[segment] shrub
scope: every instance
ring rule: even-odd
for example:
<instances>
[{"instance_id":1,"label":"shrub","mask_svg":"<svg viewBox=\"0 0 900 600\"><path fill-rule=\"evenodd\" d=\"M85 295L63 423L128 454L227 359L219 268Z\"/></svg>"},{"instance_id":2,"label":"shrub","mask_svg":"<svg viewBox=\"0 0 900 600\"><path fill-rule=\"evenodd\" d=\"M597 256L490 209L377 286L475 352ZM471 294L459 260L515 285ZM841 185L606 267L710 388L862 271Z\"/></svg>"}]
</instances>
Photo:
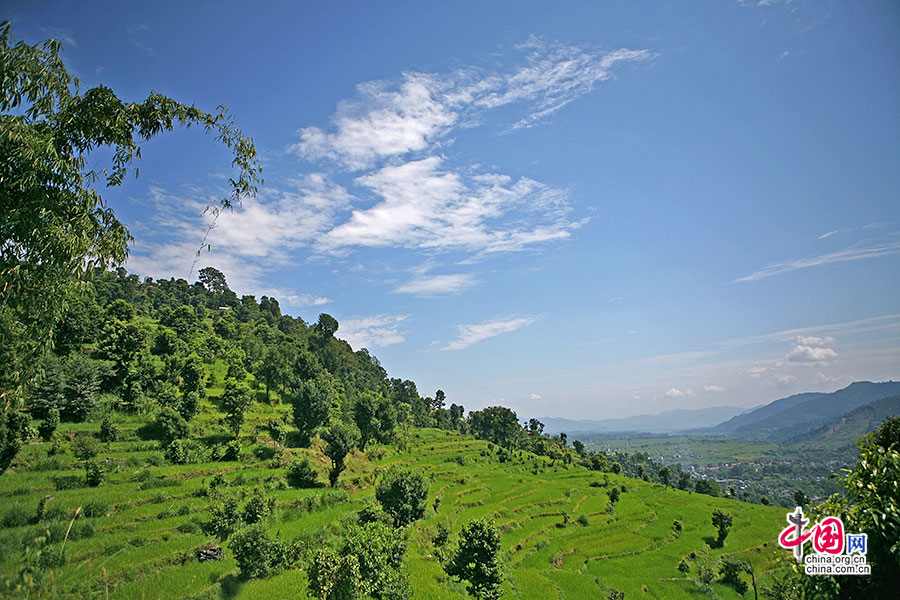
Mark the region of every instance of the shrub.
<instances>
[{"instance_id":1,"label":"shrub","mask_svg":"<svg viewBox=\"0 0 900 600\"><path fill-rule=\"evenodd\" d=\"M265 498L261 493L256 492L250 498L245 505L241 514L241 520L247 524L254 524L266 518L274 511L275 505L275 498Z\"/></svg>"},{"instance_id":2,"label":"shrub","mask_svg":"<svg viewBox=\"0 0 900 600\"><path fill-rule=\"evenodd\" d=\"M231 542L230 547L239 568L241 579L247 579L265 577L283 568L287 562L283 545L278 541L271 538L264 527L260 523L243 528L235 533Z\"/></svg>"},{"instance_id":3,"label":"shrub","mask_svg":"<svg viewBox=\"0 0 900 600\"><path fill-rule=\"evenodd\" d=\"M210 520L202 524L204 531L210 535L214 535L223 540L228 538L233 531L239 520L240 516L238 509L238 500L233 497L226 497L212 507L210 514Z\"/></svg>"},{"instance_id":4,"label":"shrub","mask_svg":"<svg viewBox=\"0 0 900 600\"><path fill-rule=\"evenodd\" d=\"M272 438L278 445L283 446L285 445L287 438L288 431L282 422L272 419L267 423L267 428Z\"/></svg>"},{"instance_id":5,"label":"shrub","mask_svg":"<svg viewBox=\"0 0 900 600\"><path fill-rule=\"evenodd\" d=\"M45 419L39 425L38 429L40 437L46 442L50 441L60 422L60 411L56 408L52 408L47 411Z\"/></svg>"},{"instance_id":6,"label":"shrub","mask_svg":"<svg viewBox=\"0 0 900 600\"><path fill-rule=\"evenodd\" d=\"M59 568L65 565L67 561L66 553L64 548L47 545L41 549L38 561L38 566L42 569L52 569Z\"/></svg>"},{"instance_id":7,"label":"shrub","mask_svg":"<svg viewBox=\"0 0 900 600\"><path fill-rule=\"evenodd\" d=\"M88 486L93 487L97 487L103 484L106 478L106 474L102 466L98 463L92 460L86 462L85 469L85 481Z\"/></svg>"},{"instance_id":8,"label":"shrub","mask_svg":"<svg viewBox=\"0 0 900 600\"><path fill-rule=\"evenodd\" d=\"M166 408L161 411L157 417L156 422L161 439L165 442L170 442L174 440L188 437L189 433L189 427L187 421L177 412L171 409Z\"/></svg>"},{"instance_id":9,"label":"shrub","mask_svg":"<svg viewBox=\"0 0 900 600\"><path fill-rule=\"evenodd\" d=\"M365 597L401 599L409 597L408 583L401 569L405 552L405 542L393 533L390 528L381 523L369 523L362 526L351 526L344 537L342 545L336 550L320 550L315 556L310 569L310 588L318 597L331 599Z\"/></svg>"},{"instance_id":10,"label":"shrub","mask_svg":"<svg viewBox=\"0 0 900 600\"><path fill-rule=\"evenodd\" d=\"M187 444L184 440L176 439L169 442L165 449L165 456L172 464L181 465L188 463L188 451Z\"/></svg>"},{"instance_id":11,"label":"shrub","mask_svg":"<svg viewBox=\"0 0 900 600\"><path fill-rule=\"evenodd\" d=\"M386 512L393 518L395 526L400 527L405 526L424 516L428 489L428 485L424 476L420 473L402 469L392 468L381 477L376 489L376 498Z\"/></svg>"},{"instance_id":12,"label":"shrub","mask_svg":"<svg viewBox=\"0 0 900 600\"><path fill-rule=\"evenodd\" d=\"M238 461L240 459L241 447L239 440L234 439L226 443L223 450L221 460L228 462Z\"/></svg>"},{"instance_id":13,"label":"shrub","mask_svg":"<svg viewBox=\"0 0 900 600\"><path fill-rule=\"evenodd\" d=\"M357 514L357 523L360 525L365 525L369 523L381 523L387 525L392 523L392 518L382 509L380 505L371 502L366 504Z\"/></svg>"},{"instance_id":14,"label":"shrub","mask_svg":"<svg viewBox=\"0 0 900 600\"><path fill-rule=\"evenodd\" d=\"M304 488L310 488L317 487L317 473L310 465L308 459L305 459L292 463L288 469L286 477L288 483L291 487L299 489Z\"/></svg>"},{"instance_id":15,"label":"shrub","mask_svg":"<svg viewBox=\"0 0 900 600\"><path fill-rule=\"evenodd\" d=\"M193 534L198 533L201 529L200 524L193 520L189 520L177 526L176 529L178 532L186 534Z\"/></svg>"},{"instance_id":16,"label":"shrub","mask_svg":"<svg viewBox=\"0 0 900 600\"><path fill-rule=\"evenodd\" d=\"M582 514L578 519L577 521L580 525L585 526L585 527L589 525L589 520L587 516Z\"/></svg>"},{"instance_id":17,"label":"shrub","mask_svg":"<svg viewBox=\"0 0 900 600\"><path fill-rule=\"evenodd\" d=\"M107 414L104 417L101 423L99 435L100 442L109 443L117 441L120 433L119 429L112 421L111 416Z\"/></svg>"}]
</instances>

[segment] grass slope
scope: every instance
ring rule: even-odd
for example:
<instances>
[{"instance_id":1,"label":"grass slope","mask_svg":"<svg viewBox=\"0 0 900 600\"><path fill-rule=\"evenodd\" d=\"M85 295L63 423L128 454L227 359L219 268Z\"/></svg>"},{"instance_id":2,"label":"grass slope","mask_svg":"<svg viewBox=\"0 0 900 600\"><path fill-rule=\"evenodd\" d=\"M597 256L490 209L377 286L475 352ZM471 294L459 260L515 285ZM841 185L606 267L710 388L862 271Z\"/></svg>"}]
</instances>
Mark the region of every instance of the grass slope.
<instances>
[{"instance_id":1,"label":"grass slope","mask_svg":"<svg viewBox=\"0 0 900 600\"><path fill-rule=\"evenodd\" d=\"M80 597L265 599L306 597L306 576L303 569L291 570L263 580L241 581L227 541L223 545L227 560L198 563L194 551L203 544L216 541L202 534L196 524L206 518L207 502L202 493L213 474L222 473L230 485L248 494L256 487L277 498L277 513L266 522L270 531L285 540L304 535L314 549L323 536L339 534L341 524L373 497L377 475L390 465L400 463L424 470L432 479L427 516L410 527L407 561L414 598L467 598L464 585L445 576L432 540L440 523L450 527L452 544L463 524L476 517L493 516L502 530L505 598L602 598L610 586L626 592L628 598L694 598L707 596L690 581L700 566L728 553L751 562L762 579L782 553L773 542L784 521L784 510L684 492L611 474L597 473L521 452L504 464L486 442L439 430L414 430L406 453L387 446L352 455L341 481L346 491L323 488L307 490L283 489L284 459L309 453L324 482L327 461L317 449L277 449L262 428L267 419L287 412L287 407L256 404L250 416L241 462L167 465L154 442L141 441L136 434L141 418L117 416L123 440L104 447L101 457L111 474L101 488L56 489L60 476L83 478L83 471L69 453L47 459L45 444L36 443L24 448L13 470L0 477L0 514L16 510L33 514L41 497L52 495L45 524L8 525L0 533L0 576L11 576L19 567L22 542L49 525L59 546L76 506L89 507L92 516L78 519L65 544L68 563L54 572L59 588ZM734 515L734 525L723 549L708 547L716 532L709 519L716 508ZM219 435L218 414L208 400L192 425L198 437ZM606 512L609 489L627 486L612 514ZM61 433L99 430L99 424L62 424ZM732 589L714 582L712 588L719 598L738 598ZM675 565L694 551L689 574L680 574ZM684 531L676 538L671 527L676 518L684 523Z\"/></svg>"}]
</instances>

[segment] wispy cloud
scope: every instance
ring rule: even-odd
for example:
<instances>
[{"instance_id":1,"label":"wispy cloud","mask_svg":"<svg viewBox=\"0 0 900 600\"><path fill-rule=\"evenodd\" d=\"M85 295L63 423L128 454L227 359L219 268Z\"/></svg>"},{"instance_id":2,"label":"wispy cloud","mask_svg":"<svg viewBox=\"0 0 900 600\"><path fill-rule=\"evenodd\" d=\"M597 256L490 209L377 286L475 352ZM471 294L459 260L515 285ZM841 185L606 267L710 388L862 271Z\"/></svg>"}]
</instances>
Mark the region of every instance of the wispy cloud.
<instances>
[{"instance_id":1,"label":"wispy cloud","mask_svg":"<svg viewBox=\"0 0 900 600\"><path fill-rule=\"evenodd\" d=\"M516 181L504 175L484 174L468 177L442 168L442 159L435 156L394 166L388 166L356 179L358 183L374 192L381 200L368 210L354 210L347 221L324 233L318 240L318 247L325 252L353 246L383 247L388 246L427 249L438 251L457 249L486 253L520 250L529 246L569 237L582 223L566 217L571 210L564 192L523 177Z\"/></svg>"},{"instance_id":2,"label":"wispy cloud","mask_svg":"<svg viewBox=\"0 0 900 600\"><path fill-rule=\"evenodd\" d=\"M895 241L868 246L854 246L835 252L823 254L808 258L796 259L769 265L764 268L735 280L734 283L752 282L801 269L842 262L862 260L900 253L900 242Z\"/></svg>"},{"instance_id":3,"label":"wispy cloud","mask_svg":"<svg viewBox=\"0 0 900 600\"><path fill-rule=\"evenodd\" d=\"M721 393L727 391L724 387L716 385L704 385L703 391L707 393Z\"/></svg>"},{"instance_id":4,"label":"wispy cloud","mask_svg":"<svg viewBox=\"0 0 900 600\"><path fill-rule=\"evenodd\" d=\"M205 208L217 204L217 195L195 190L187 190L177 194L157 187L151 188L149 198L143 201L153 203L155 208L153 221L135 227L136 240L127 264L129 269L141 274L157 277L196 277L196 272L189 274L204 235L212 224L199 262L200 266L212 265L226 273L230 287L237 292L257 295L271 293L273 288L263 283L264 275L274 269L293 264L293 250L310 243L333 225L336 211L349 205L349 197L344 190L315 173L292 182L292 188L285 190L267 190L265 196L247 199L233 210L222 211L217 220ZM320 305L327 302L327 298L280 288L278 296L282 301L295 306ZM166 233L164 237L154 234L161 231Z\"/></svg>"},{"instance_id":5,"label":"wispy cloud","mask_svg":"<svg viewBox=\"0 0 900 600\"><path fill-rule=\"evenodd\" d=\"M402 325L409 317L408 315L397 315L384 314L373 316L341 320L336 336L348 342L355 351L362 348L385 347L405 341L405 332L401 329Z\"/></svg>"},{"instance_id":6,"label":"wispy cloud","mask_svg":"<svg viewBox=\"0 0 900 600\"><path fill-rule=\"evenodd\" d=\"M512 332L518 329L534 322L534 318L527 317L504 320L492 320L483 322L478 324L462 325L458 326L458 338L446 346L441 350L461 350L481 341L506 333Z\"/></svg>"},{"instance_id":7,"label":"wispy cloud","mask_svg":"<svg viewBox=\"0 0 900 600\"><path fill-rule=\"evenodd\" d=\"M577 98L591 92L598 83L613 77L613 68L621 63L647 61L656 56L648 50L617 49L609 52L548 41L537 36L518 46L525 59L510 69L486 70L470 67L443 74L410 71L403 74L399 82L375 81L358 84L356 99L342 102L332 120L331 132L313 126L300 129L300 142L288 147L290 151L310 160L337 161L348 169L357 170L373 166L379 160L428 149L457 126L478 121L482 112L514 104L521 105L525 114L509 126L512 130L537 125Z\"/></svg>"},{"instance_id":8,"label":"wispy cloud","mask_svg":"<svg viewBox=\"0 0 900 600\"><path fill-rule=\"evenodd\" d=\"M766 334L729 339L718 343L721 348L733 348L747 345L783 341L801 340L806 345L810 345L812 339L820 339L828 343L834 342L830 336L843 334L847 335L886 330L900 329L900 314L885 315L850 321L783 330Z\"/></svg>"},{"instance_id":9,"label":"wispy cloud","mask_svg":"<svg viewBox=\"0 0 900 600\"><path fill-rule=\"evenodd\" d=\"M421 276L395 288L394 292L412 294L422 296L433 296L458 293L474 285L475 281L474 276L470 274L454 274L450 275Z\"/></svg>"}]
</instances>

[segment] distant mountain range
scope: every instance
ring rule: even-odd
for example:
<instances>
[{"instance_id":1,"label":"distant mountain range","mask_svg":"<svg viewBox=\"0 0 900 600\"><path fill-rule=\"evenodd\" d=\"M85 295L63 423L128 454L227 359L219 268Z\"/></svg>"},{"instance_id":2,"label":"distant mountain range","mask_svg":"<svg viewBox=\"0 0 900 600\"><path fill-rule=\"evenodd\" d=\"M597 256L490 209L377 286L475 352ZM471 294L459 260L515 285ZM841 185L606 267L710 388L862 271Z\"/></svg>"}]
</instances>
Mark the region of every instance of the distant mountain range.
<instances>
[{"instance_id":1,"label":"distant mountain range","mask_svg":"<svg viewBox=\"0 0 900 600\"><path fill-rule=\"evenodd\" d=\"M544 417L538 419L545 425L545 432L552 434L564 432L570 435L577 433L644 432L649 433L673 433L687 429L712 427L747 410L742 408L727 406L721 406L694 410L679 409L665 412L655 415L641 415L622 419L578 420Z\"/></svg>"},{"instance_id":2,"label":"distant mountain range","mask_svg":"<svg viewBox=\"0 0 900 600\"><path fill-rule=\"evenodd\" d=\"M855 382L844 388L831 393L817 392L800 393L750 409L724 406L693 410L679 409L652 415L641 415L622 419L578 420L545 417L538 419L545 424L545 432L552 434L565 432L571 436L580 433L632 433L665 434L683 433L695 435L712 434L785 444L795 444L811 448L818 447L851 446L854 441L875 428L887 416L900 415L900 382Z\"/></svg>"},{"instance_id":3,"label":"distant mountain range","mask_svg":"<svg viewBox=\"0 0 900 600\"><path fill-rule=\"evenodd\" d=\"M860 407L884 398L900 395L900 382L889 381L880 383L864 382L854 382L847 387L831 393L800 394L775 401L767 405L729 420L713 428L712 432L752 440L757 440L778 443L785 443L803 436L823 427Z\"/></svg>"},{"instance_id":4,"label":"distant mountain range","mask_svg":"<svg viewBox=\"0 0 900 600\"><path fill-rule=\"evenodd\" d=\"M857 440L878 427L886 417L900 415L900 395L880 399L866 404L811 432L791 439L787 442L801 450L819 450L833 453L851 449Z\"/></svg>"}]
</instances>

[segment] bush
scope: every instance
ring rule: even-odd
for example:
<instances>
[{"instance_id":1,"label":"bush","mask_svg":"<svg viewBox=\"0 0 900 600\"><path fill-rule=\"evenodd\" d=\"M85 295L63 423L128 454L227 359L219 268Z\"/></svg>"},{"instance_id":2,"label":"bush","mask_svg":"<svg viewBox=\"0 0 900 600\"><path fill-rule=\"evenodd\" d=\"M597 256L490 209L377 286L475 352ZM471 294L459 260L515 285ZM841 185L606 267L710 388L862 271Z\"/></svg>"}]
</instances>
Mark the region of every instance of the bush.
<instances>
[{"instance_id":1,"label":"bush","mask_svg":"<svg viewBox=\"0 0 900 600\"><path fill-rule=\"evenodd\" d=\"M273 440L280 446L284 446L286 442L288 431L284 424L277 420L272 419L267 423L267 428Z\"/></svg>"},{"instance_id":2,"label":"bush","mask_svg":"<svg viewBox=\"0 0 900 600\"><path fill-rule=\"evenodd\" d=\"M109 443L117 441L120 433L119 429L112 421L111 416L107 414L103 419L100 427L99 438L102 443Z\"/></svg>"},{"instance_id":3,"label":"bush","mask_svg":"<svg viewBox=\"0 0 900 600\"><path fill-rule=\"evenodd\" d=\"M275 505L275 498L265 498L261 493L256 492L250 498L245 505L241 514L241 520L248 525L258 523L267 517L274 511Z\"/></svg>"},{"instance_id":4,"label":"bush","mask_svg":"<svg viewBox=\"0 0 900 600\"><path fill-rule=\"evenodd\" d=\"M318 597L331 599L364 597L401 599L410 597L408 583L401 569L405 552L405 542L397 537L390 528L381 523L369 523L362 526L351 526L343 538L342 545L336 550L321 550L317 553L309 570L310 588Z\"/></svg>"},{"instance_id":5,"label":"bush","mask_svg":"<svg viewBox=\"0 0 900 600\"><path fill-rule=\"evenodd\" d=\"M189 460L187 443L181 439L175 439L168 443L165 449L165 456L172 464L179 465L187 464Z\"/></svg>"},{"instance_id":6,"label":"bush","mask_svg":"<svg viewBox=\"0 0 900 600\"><path fill-rule=\"evenodd\" d=\"M609 492L609 503L614 504L619 501L620 497L620 493L619 488L613 487Z\"/></svg>"},{"instance_id":7,"label":"bush","mask_svg":"<svg viewBox=\"0 0 900 600\"><path fill-rule=\"evenodd\" d=\"M285 546L277 540L273 540L261 524L255 524L244 528L236 532L232 538L230 547L238 566L241 578L245 580L253 578L259 578L268 576L287 566L288 559Z\"/></svg>"},{"instance_id":8,"label":"bush","mask_svg":"<svg viewBox=\"0 0 900 600\"><path fill-rule=\"evenodd\" d=\"M103 484L106 478L106 474L102 466L95 461L91 460L86 462L85 469L85 481L88 486L93 487L97 487Z\"/></svg>"},{"instance_id":9,"label":"bush","mask_svg":"<svg viewBox=\"0 0 900 600\"><path fill-rule=\"evenodd\" d=\"M214 535L223 540L228 538L234 530L239 520L240 516L238 509L238 500L233 497L226 497L212 507L210 514L210 520L202 524L204 531L210 535Z\"/></svg>"},{"instance_id":10,"label":"bush","mask_svg":"<svg viewBox=\"0 0 900 600\"><path fill-rule=\"evenodd\" d=\"M188 437L189 433L189 427L187 421L177 412L171 409L166 408L161 411L157 417L156 422L162 441L167 442Z\"/></svg>"},{"instance_id":11,"label":"bush","mask_svg":"<svg viewBox=\"0 0 900 600\"><path fill-rule=\"evenodd\" d=\"M60 411L56 408L51 408L47 413L47 415L44 420L39 425L38 430L40 437L46 442L50 441L60 422Z\"/></svg>"},{"instance_id":12,"label":"bush","mask_svg":"<svg viewBox=\"0 0 900 600\"><path fill-rule=\"evenodd\" d=\"M395 527L403 527L424 516L426 508L426 501L428 493L428 485L424 476L420 473L402 469L392 468L381 477L376 489L376 498L386 512L393 518Z\"/></svg>"},{"instance_id":13,"label":"bush","mask_svg":"<svg viewBox=\"0 0 900 600\"><path fill-rule=\"evenodd\" d=\"M223 445L219 445L214 448L211 454L211 459L214 461L220 461L231 462L240 460L241 448L239 440L231 440Z\"/></svg>"},{"instance_id":14,"label":"bush","mask_svg":"<svg viewBox=\"0 0 900 600\"><path fill-rule=\"evenodd\" d=\"M65 549L61 547L59 548L48 545L41 549L38 561L38 566L42 569L52 569L59 568L65 565L67 561Z\"/></svg>"},{"instance_id":15,"label":"bush","mask_svg":"<svg viewBox=\"0 0 900 600\"><path fill-rule=\"evenodd\" d=\"M288 484L292 487L298 489L318 487L317 473L310 465L308 459L305 459L292 463L288 469L286 477Z\"/></svg>"},{"instance_id":16,"label":"bush","mask_svg":"<svg viewBox=\"0 0 900 600\"><path fill-rule=\"evenodd\" d=\"M369 502L357 514L357 523L360 525L365 525L369 523L381 523L387 525L392 524L392 518L382 509L380 505Z\"/></svg>"}]
</instances>

